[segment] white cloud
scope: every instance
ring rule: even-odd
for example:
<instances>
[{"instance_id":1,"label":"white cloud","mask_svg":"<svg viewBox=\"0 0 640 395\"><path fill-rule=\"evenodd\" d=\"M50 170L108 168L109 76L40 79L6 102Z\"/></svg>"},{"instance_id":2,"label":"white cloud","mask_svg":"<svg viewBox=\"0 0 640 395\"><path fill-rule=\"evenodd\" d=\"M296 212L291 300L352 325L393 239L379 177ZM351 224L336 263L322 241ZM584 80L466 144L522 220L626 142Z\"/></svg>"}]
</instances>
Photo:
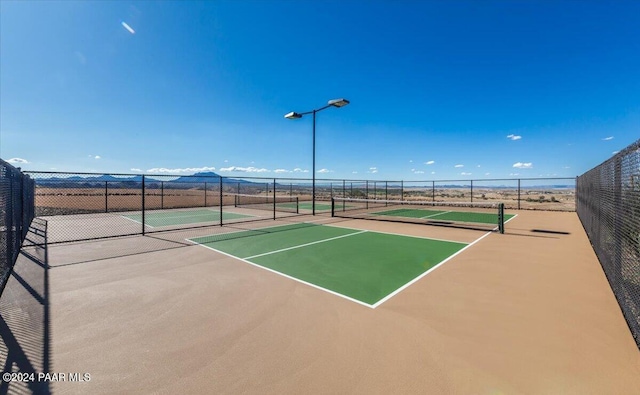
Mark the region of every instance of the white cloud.
<instances>
[{"instance_id":1,"label":"white cloud","mask_svg":"<svg viewBox=\"0 0 640 395\"><path fill-rule=\"evenodd\" d=\"M166 168L152 168L147 170L148 173L192 173L206 171L211 171L215 170L215 167L202 167L198 168L176 168L172 169Z\"/></svg>"},{"instance_id":2,"label":"white cloud","mask_svg":"<svg viewBox=\"0 0 640 395\"><path fill-rule=\"evenodd\" d=\"M300 168L294 168L293 171L295 173L307 173L310 171L305 169L304 170Z\"/></svg>"},{"instance_id":3,"label":"white cloud","mask_svg":"<svg viewBox=\"0 0 640 395\"><path fill-rule=\"evenodd\" d=\"M227 163L228 163L228 159L227 161L226 159L222 162Z\"/></svg>"},{"instance_id":4,"label":"white cloud","mask_svg":"<svg viewBox=\"0 0 640 395\"><path fill-rule=\"evenodd\" d=\"M99 160L97 159L101 159L101 156L97 155L93 157L95 158L93 159Z\"/></svg>"},{"instance_id":5,"label":"white cloud","mask_svg":"<svg viewBox=\"0 0 640 395\"><path fill-rule=\"evenodd\" d=\"M378 173L378 171L377 167L370 167L368 173L372 173L373 174Z\"/></svg>"},{"instance_id":6,"label":"white cloud","mask_svg":"<svg viewBox=\"0 0 640 395\"><path fill-rule=\"evenodd\" d=\"M485 172L485 176L488 176L492 173L487 172L486 174Z\"/></svg>"},{"instance_id":7,"label":"white cloud","mask_svg":"<svg viewBox=\"0 0 640 395\"><path fill-rule=\"evenodd\" d=\"M565 166L562 168L566 169L570 169L570 166Z\"/></svg>"},{"instance_id":8,"label":"white cloud","mask_svg":"<svg viewBox=\"0 0 640 395\"><path fill-rule=\"evenodd\" d=\"M142 172L142 170L138 168L131 168L130 171L137 172Z\"/></svg>"},{"instance_id":9,"label":"white cloud","mask_svg":"<svg viewBox=\"0 0 640 395\"><path fill-rule=\"evenodd\" d=\"M526 163L518 162L514 164L513 165L512 167L516 168L525 169L529 169L533 167L532 163Z\"/></svg>"},{"instance_id":10,"label":"white cloud","mask_svg":"<svg viewBox=\"0 0 640 395\"><path fill-rule=\"evenodd\" d=\"M453 167L457 168L461 168L465 166L461 164L457 164Z\"/></svg>"},{"instance_id":11,"label":"white cloud","mask_svg":"<svg viewBox=\"0 0 640 395\"><path fill-rule=\"evenodd\" d=\"M614 139L614 136L610 136L605 138L601 139L604 141L609 141Z\"/></svg>"},{"instance_id":12,"label":"white cloud","mask_svg":"<svg viewBox=\"0 0 640 395\"><path fill-rule=\"evenodd\" d=\"M472 173L465 172L462 172L459 174L465 176L472 175Z\"/></svg>"},{"instance_id":13,"label":"white cloud","mask_svg":"<svg viewBox=\"0 0 640 395\"><path fill-rule=\"evenodd\" d=\"M430 160L426 162L423 164L430 165L431 165L435 163L435 162L434 160Z\"/></svg>"},{"instance_id":14,"label":"white cloud","mask_svg":"<svg viewBox=\"0 0 640 395\"><path fill-rule=\"evenodd\" d=\"M522 138L522 136L511 134L506 136L508 137L507 138L513 141L514 141L518 140Z\"/></svg>"},{"instance_id":15,"label":"white cloud","mask_svg":"<svg viewBox=\"0 0 640 395\"><path fill-rule=\"evenodd\" d=\"M7 160L8 163L17 164L26 164L31 163L25 159L15 157L17 158L12 158Z\"/></svg>"},{"instance_id":16,"label":"white cloud","mask_svg":"<svg viewBox=\"0 0 640 395\"><path fill-rule=\"evenodd\" d=\"M613 155L617 154L619 151L613 151L612 154Z\"/></svg>"},{"instance_id":17,"label":"white cloud","mask_svg":"<svg viewBox=\"0 0 640 395\"><path fill-rule=\"evenodd\" d=\"M513 176L517 176L520 174L518 173L511 173L508 175Z\"/></svg>"},{"instance_id":18,"label":"white cloud","mask_svg":"<svg viewBox=\"0 0 640 395\"><path fill-rule=\"evenodd\" d=\"M221 168L220 169L221 172L241 172L254 173L258 173L269 172L269 170L264 168L257 168L252 166L248 167L229 166L231 167Z\"/></svg>"},{"instance_id":19,"label":"white cloud","mask_svg":"<svg viewBox=\"0 0 640 395\"><path fill-rule=\"evenodd\" d=\"M482 165L477 165L477 168L480 168L481 166Z\"/></svg>"},{"instance_id":20,"label":"white cloud","mask_svg":"<svg viewBox=\"0 0 640 395\"><path fill-rule=\"evenodd\" d=\"M418 171L413 171L414 174L424 174L424 171L416 170Z\"/></svg>"},{"instance_id":21,"label":"white cloud","mask_svg":"<svg viewBox=\"0 0 640 395\"><path fill-rule=\"evenodd\" d=\"M409 163L413 163L413 160L409 160Z\"/></svg>"},{"instance_id":22,"label":"white cloud","mask_svg":"<svg viewBox=\"0 0 640 395\"><path fill-rule=\"evenodd\" d=\"M434 171L431 172L432 175L437 173Z\"/></svg>"},{"instance_id":23,"label":"white cloud","mask_svg":"<svg viewBox=\"0 0 640 395\"><path fill-rule=\"evenodd\" d=\"M135 34L135 30L129 26L126 22L122 21L121 24L129 33L134 34Z\"/></svg>"},{"instance_id":24,"label":"white cloud","mask_svg":"<svg viewBox=\"0 0 640 395\"><path fill-rule=\"evenodd\" d=\"M274 172L277 173L290 173L290 171L285 169L275 169Z\"/></svg>"},{"instance_id":25,"label":"white cloud","mask_svg":"<svg viewBox=\"0 0 640 395\"><path fill-rule=\"evenodd\" d=\"M358 172L356 171L352 171L352 174L358 174Z\"/></svg>"},{"instance_id":26,"label":"white cloud","mask_svg":"<svg viewBox=\"0 0 640 395\"><path fill-rule=\"evenodd\" d=\"M328 169L324 168L319 170L318 169L317 173L329 173L334 172Z\"/></svg>"}]
</instances>

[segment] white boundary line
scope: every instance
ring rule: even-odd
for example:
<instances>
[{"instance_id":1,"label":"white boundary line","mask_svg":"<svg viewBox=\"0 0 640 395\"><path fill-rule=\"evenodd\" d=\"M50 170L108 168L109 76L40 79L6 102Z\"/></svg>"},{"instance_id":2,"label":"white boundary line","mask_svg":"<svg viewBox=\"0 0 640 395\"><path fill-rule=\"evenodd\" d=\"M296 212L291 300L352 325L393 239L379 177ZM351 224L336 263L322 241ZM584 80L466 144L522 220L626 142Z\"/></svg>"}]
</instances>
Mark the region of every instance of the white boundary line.
<instances>
[{"instance_id":1,"label":"white boundary line","mask_svg":"<svg viewBox=\"0 0 640 395\"><path fill-rule=\"evenodd\" d=\"M375 230L368 230L368 232L373 233L377 233L395 236L399 236L406 237L437 241L454 243L467 245L467 242L436 238L421 236L402 234ZM331 224L326 226L336 227L340 228L356 230L363 230L361 229L344 226L339 226Z\"/></svg>"},{"instance_id":2,"label":"white boundary line","mask_svg":"<svg viewBox=\"0 0 640 395\"><path fill-rule=\"evenodd\" d=\"M469 244L463 242L428 238L424 237L398 234L357 229L353 228L328 225L318 225L345 229L360 230L357 232L296 246L253 256L242 258L236 256L194 241L191 239L184 239L193 244L198 245L226 256L234 258L254 266L298 282L340 297L370 308L374 309L422 278L434 270L492 233L492 231L486 233L482 236ZM413 279L385 297L372 305L347 296L314 284L305 281L269 268L260 265L247 260L254 258L275 253L333 240L363 233L376 233L429 240L462 244L467 244L466 246L437 264L417 277ZM274 228L285 225L274 226L256 229L255 230ZM251 230L241 230L243 231L224 233L229 234L245 232ZM208 237L206 236L200 236L194 238Z\"/></svg>"},{"instance_id":3,"label":"white boundary line","mask_svg":"<svg viewBox=\"0 0 640 395\"><path fill-rule=\"evenodd\" d=\"M347 234L326 239L316 241L303 244L282 249L247 257L243 259L247 259L247 260L260 257L278 253L286 251L304 247L312 245L326 242L338 239L352 236L368 232L370 232L366 230L361 231Z\"/></svg>"},{"instance_id":4,"label":"white boundary line","mask_svg":"<svg viewBox=\"0 0 640 395\"><path fill-rule=\"evenodd\" d=\"M447 211L434 214L426 216L420 217L418 218L423 219L434 217L439 215L443 215L444 214L453 212L453 210L449 211Z\"/></svg>"},{"instance_id":5,"label":"white boundary line","mask_svg":"<svg viewBox=\"0 0 640 395\"><path fill-rule=\"evenodd\" d=\"M356 303L373 309L374 306L358 300L336 292L322 287L291 276L285 274L263 266L256 264L245 259L241 258L235 256L202 244L193 241L189 239L185 239L192 243L224 255L230 257L234 258L248 264L270 272L295 281L312 287L329 293L331 294Z\"/></svg>"},{"instance_id":6,"label":"white boundary line","mask_svg":"<svg viewBox=\"0 0 640 395\"><path fill-rule=\"evenodd\" d=\"M230 219L226 219L230 221L235 219L250 218L262 218L262 216L256 215L243 214L232 212L226 212L232 214L241 215L242 217ZM162 219L177 218L189 218L201 216L205 216L208 214L193 214L195 215L178 216L174 216L162 217ZM142 222L133 219L124 214L119 215L126 219L134 222L138 224L142 224ZM211 212L219 214L219 211L210 209L203 208L202 210L206 210ZM160 225L162 226L185 225L193 222L188 222L188 223L168 225ZM148 224L144 224L145 227L156 228ZM219 221L219 217L218 219L210 221L202 221L205 222L210 222ZM181 212L189 212L187 211L178 211ZM140 213L135 215L141 215ZM223 221L225 220L223 217Z\"/></svg>"},{"instance_id":7,"label":"white boundary line","mask_svg":"<svg viewBox=\"0 0 640 395\"><path fill-rule=\"evenodd\" d=\"M372 308L376 308L411 285L418 281L431 272L453 258L467 249L478 242L492 233L493 232L488 232L473 242L464 247L460 250L446 258L431 268L412 280L388 295L374 304Z\"/></svg>"}]
</instances>

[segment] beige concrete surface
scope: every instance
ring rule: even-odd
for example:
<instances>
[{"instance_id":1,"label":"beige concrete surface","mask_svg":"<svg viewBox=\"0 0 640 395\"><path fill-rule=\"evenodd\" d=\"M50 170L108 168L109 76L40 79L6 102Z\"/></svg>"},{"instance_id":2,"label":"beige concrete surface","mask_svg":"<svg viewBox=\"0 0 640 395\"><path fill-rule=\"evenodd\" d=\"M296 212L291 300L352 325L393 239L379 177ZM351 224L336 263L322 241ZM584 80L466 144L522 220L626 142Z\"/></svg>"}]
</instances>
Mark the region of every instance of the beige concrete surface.
<instances>
[{"instance_id":1,"label":"beige concrete surface","mask_svg":"<svg viewBox=\"0 0 640 395\"><path fill-rule=\"evenodd\" d=\"M507 225L507 235L491 234L374 310L198 246L182 246L112 258L88 259L103 249L133 250L149 238L139 237L57 246L31 254L48 261L46 302L49 345L49 372L90 373L91 381L51 383L53 393L167 393L231 393L279 394L322 393L545 394L638 394L640 386L640 354L576 214L523 211ZM468 241L483 236L482 232L366 221L340 221L334 225ZM20 292L9 293L16 300L5 302L3 315L18 315ZM26 329L13 319L12 333L18 341ZM166 239L153 242L171 244L180 238L177 233ZM23 283L11 278L8 288L24 287ZM15 269L18 274L28 263L22 258ZM535 232L531 229L570 233L566 234Z\"/></svg>"}]
</instances>

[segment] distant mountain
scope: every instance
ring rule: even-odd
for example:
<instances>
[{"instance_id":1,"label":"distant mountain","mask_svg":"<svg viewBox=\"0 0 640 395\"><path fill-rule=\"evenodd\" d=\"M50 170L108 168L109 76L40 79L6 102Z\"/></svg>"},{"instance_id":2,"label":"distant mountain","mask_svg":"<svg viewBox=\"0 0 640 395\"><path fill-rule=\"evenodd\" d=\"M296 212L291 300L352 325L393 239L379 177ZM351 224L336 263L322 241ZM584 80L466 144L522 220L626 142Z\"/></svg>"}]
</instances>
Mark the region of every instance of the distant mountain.
<instances>
[{"instance_id":1,"label":"distant mountain","mask_svg":"<svg viewBox=\"0 0 640 395\"><path fill-rule=\"evenodd\" d=\"M41 185L61 187L69 187L88 186L95 187L97 183L102 184L106 182L115 186L116 183L124 183L133 186L133 183L140 184L143 178L143 175L123 176L115 176L107 174L96 175L61 177L35 178L36 185ZM217 173L211 172L203 172L188 176L182 176L169 180L160 176L144 176L145 182L150 184L164 181L166 186L182 183L217 183L220 177ZM254 182L239 179L227 178L223 178L225 183L253 184Z\"/></svg>"},{"instance_id":2,"label":"distant mountain","mask_svg":"<svg viewBox=\"0 0 640 395\"><path fill-rule=\"evenodd\" d=\"M202 183L206 182L209 183L214 182L218 182L219 175L214 172L200 172L190 176L182 176L171 182L179 182ZM225 177L223 180L226 183L230 183L251 184L255 182L238 179L228 178Z\"/></svg>"}]
</instances>

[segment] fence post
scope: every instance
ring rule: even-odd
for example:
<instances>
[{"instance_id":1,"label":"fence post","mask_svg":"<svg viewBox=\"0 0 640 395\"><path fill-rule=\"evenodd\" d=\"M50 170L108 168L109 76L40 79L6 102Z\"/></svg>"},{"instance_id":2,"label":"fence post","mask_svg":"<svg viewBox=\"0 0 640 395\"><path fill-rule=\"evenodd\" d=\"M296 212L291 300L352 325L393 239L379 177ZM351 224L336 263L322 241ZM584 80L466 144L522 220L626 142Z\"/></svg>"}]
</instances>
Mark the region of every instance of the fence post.
<instances>
[{"instance_id":1,"label":"fence post","mask_svg":"<svg viewBox=\"0 0 640 395\"><path fill-rule=\"evenodd\" d=\"M469 181L471 182L470 187L471 198L471 202L473 202L473 180Z\"/></svg>"},{"instance_id":2,"label":"fence post","mask_svg":"<svg viewBox=\"0 0 640 395\"><path fill-rule=\"evenodd\" d=\"M109 212L108 211L108 181L105 181L105 213Z\"/></svg>"},{"instance_id":3,"label":"fence post","mask_svg":"<svg viewBox=\"0 0 640 395\"><path fill-rule=\"evenodd\" d=\"M273 218L275 221L276 217L276 180L274 177L273 182Z\"/></svg>"},{"instance_id":4,"label":"fence post","mask_svg":"<svg viewBox=\"0 0 640 395\"><path fill-rule=\"evenodd\" d=\"M435 181L432 181L432 202L435 202Z\"/></svg>"},{"instance_id":5,"label":"fence post","mask_svg":"<svg viewBox=\"0 0 640 395\"><path fill-rule=\"evenodd\" d=\"M220 226L223 226L223 187L222 178L220 175L219 180L219 206ZM239 189L239 181L238 183L238 191Z\"/></svg>"},{"instance_id":6,"label":"fence post","mask_svg":"<svg viewBox=\"0 0 640 395\"><path fill-rule=\"evenodd\" d=\"M204 182L204 206L206 209L207 205L207 182Z\"/></svg>"},{"instance_id":7,"label":"fence post","mask_svg":"<svg viewBox=\"0 0 640 395\"><path fill-rule=\"evenodd\" d=\"M518 189L517 194L518 198L517 199L517 205L519 211L521 208L521 181L522 180L518 179Z\"/></svg>"},{"instance_id":8,"label":"fence post","mask_svg":"<svg viewBox=\"0 0 640 395\"><path fill-rule=\"evenodd\" d=\"M405 200L404 199L404 187L403 180L401 180L401 201Z\"/></svg>"},{"instance_id":9,"label":"fence post","mask_svg":"<svg viewBox=\"0 0 640 395\"><path fill-rule=\"evenodd\" d=\"M385 181L385 200L388 200L388 181Z\"/></svg>"},{"instance_id":10,"label":"fence post","mask_svg":"<svg viewBox=\"0 0 640 395\"><path fill-rule=\"evenodd\" d=\"M145 177L146 176L142 175L142 235L145 235L145 208Z\"/></svg>"},{"instance_id":11,"label":"fence post","mask_svg":"<svg viewBox=\"0 0 640 395\"><path fill-rule=\"evenodd\" d=\"M161 181L161 209L165 208L164 207L164 181Z\"/></svg>"}]
</instances>

